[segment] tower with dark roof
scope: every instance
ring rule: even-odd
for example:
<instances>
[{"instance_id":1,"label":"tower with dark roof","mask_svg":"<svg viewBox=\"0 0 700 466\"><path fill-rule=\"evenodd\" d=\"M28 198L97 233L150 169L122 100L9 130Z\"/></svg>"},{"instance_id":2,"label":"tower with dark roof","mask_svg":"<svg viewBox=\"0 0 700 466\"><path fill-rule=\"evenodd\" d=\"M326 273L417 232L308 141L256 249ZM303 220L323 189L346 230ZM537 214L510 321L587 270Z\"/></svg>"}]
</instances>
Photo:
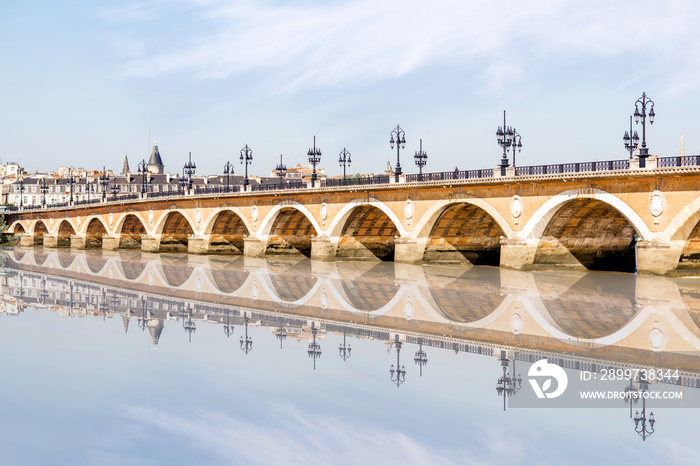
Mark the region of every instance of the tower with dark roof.
<instances>
[{"instance_id":1,"label":"tower with dark roof","mask_svg":"<svg viewBox=\"0 0 700 466\"><path fill-rule=\"evenodd\" d=\"M126 153L125 155L123 166L123 168L121 174L126 174L130 173L130 169L128 159Z\"/></svg>"},{"instance_id":2,"label":"tower with dark roof","mask_svg":"<svg viewBox=\"0 0 700 466\"><path fill-rule=\"evenodd\" d=\"M152 151L147 167L148 172L154 174L164 174L164 166L158 149L157 142L154 142L153 150Z\"/></svg>"}]
</instances>

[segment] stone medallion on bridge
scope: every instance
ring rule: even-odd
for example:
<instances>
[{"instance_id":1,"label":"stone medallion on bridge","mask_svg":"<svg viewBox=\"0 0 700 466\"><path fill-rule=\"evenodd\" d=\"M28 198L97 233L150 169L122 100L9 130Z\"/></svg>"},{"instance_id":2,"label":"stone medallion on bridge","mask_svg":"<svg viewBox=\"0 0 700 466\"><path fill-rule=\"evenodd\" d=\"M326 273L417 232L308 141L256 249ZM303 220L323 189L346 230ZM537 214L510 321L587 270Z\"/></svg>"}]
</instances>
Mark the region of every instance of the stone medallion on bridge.
<instances>
[{"instance_id":1,"label":"stone medallion on bridge","mask_svg":"<svg viewBox=\"0 0 700 466\"><path fill-rule=\"evenodd\" d=\"M516 194L512 197L510 205L510 210L514 220L514 224L518 224L523 211L523 204L522 200L520 196Z\"/></svg>"},{"instance_id":2,"label":"stone medallion on bridge","mask_svg":"<svg viewBox=\"0 0 700 466\"><path fill-rule=\"evenodd\" d=\"M649 207L650 211L654 218L654 224L660 224L660 218L665 208L665 200L664 196L662 192L658 190L654 190L650 196L649 201Z\"/></svg>"}]
</instances>

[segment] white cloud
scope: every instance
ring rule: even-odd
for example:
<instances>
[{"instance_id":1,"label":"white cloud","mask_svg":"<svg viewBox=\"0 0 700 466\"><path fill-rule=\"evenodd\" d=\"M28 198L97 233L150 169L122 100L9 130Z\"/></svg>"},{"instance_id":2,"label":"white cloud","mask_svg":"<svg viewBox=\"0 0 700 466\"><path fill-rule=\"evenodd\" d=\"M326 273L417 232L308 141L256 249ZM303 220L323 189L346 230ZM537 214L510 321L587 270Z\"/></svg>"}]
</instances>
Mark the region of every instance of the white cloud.
<instances>
[{"instance_id":1,"label":"white cloud","mask_svg":"<svg viewBox=\"0 0 700 466\"><path fill-rule=\"evenodd\" d=\"M477 64L491 88L498 87L527 75L526 70L555 66L584 57L638 59L638 66L629 73L648 72L669 86L689 87L695 85L686 77L700 68L700 50L694 46L694 26L698 19L698 7L691 0L630 2L541 0L491 2L486 0L442 0L434 2L415 0L362 0L316 4L301 3L279 4L243 0L239 1L195 1L196 20L210 23L210 32L182 38L159 50L126 63L126 75L153 76L176 72L190 73L200 79L222 79L248 72L271 71L273 86L291 91L307 87L329 87L382 80L405 75L420 68L437 64Z\"/></svg>"}]
</instances>

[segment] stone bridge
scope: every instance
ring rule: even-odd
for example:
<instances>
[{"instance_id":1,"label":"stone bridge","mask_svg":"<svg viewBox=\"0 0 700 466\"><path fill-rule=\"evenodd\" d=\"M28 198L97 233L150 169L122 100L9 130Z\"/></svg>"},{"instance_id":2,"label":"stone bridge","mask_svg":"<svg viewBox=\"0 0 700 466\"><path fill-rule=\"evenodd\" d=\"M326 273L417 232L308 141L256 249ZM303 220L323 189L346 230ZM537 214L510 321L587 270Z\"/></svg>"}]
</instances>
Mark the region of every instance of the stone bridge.
<instances>
[{"instance_id":1,"label":"stone bridge","mask_svg":"<svg viewBox=\"0 0 700 466\"><path fill-rule=\"evenodd\" d=\"M546 175L518 176L438 181L404 182L374 185L317 188L141 199L44 210L31 210L8 213L9 231L18 235L23 246L118 249L138 249L148 252L172 251L199 254L243 254L249 257L276 255L302 255L318 260L354 259L405 262L462 262L519 269L563 267L665 274L700 269L700 217L700 167L673 167Z\"/></svg>"}]
</instances>

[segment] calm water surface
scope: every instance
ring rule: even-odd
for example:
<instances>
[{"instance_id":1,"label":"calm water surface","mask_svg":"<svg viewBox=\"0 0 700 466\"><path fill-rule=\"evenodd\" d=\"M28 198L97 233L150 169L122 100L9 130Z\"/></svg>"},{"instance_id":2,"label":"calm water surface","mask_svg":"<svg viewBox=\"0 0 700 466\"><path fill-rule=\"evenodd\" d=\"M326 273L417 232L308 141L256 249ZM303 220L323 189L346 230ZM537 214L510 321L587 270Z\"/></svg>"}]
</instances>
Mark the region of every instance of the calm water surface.
<instances>
[{"instance_id":1,"label":"calm water surface","mask_svg":"<svg viewBox=\"0 0 700 466\"><path fill-rule=\"evenodd\" d=\"M645 367L679 370L681 388L690 398L697 396L700 374L700 280L689 278L670 279L619 274L567 272L513 272L493 268L348 262L318 263L307 260L94 252L35 249L8 250L1 282L0 347L2 358L1 464L146 464L509 464L697 464L699 405L647 403L656 420L654 432L643 442L623 400L598 408L521 408L517 402L534 396L526 375L531 362L544 358L564 368L573 380L584 370ZM496 386L505 366L509 378L522 374L522 384L510 397L497 394ZM391 377L390 368L398 363L406 375Z\"/></svg>"}]
</instances>

